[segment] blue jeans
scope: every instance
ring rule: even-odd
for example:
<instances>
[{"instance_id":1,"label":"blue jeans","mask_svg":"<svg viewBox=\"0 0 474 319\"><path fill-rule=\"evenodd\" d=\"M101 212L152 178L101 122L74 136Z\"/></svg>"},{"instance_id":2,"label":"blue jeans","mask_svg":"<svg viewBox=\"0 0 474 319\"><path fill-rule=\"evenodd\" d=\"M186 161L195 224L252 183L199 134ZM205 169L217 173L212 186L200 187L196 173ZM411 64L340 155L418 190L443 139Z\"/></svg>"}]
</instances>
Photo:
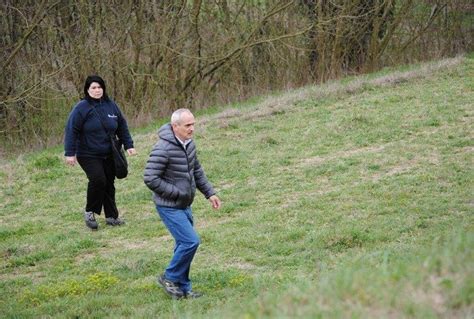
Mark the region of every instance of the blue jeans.
<instances>
[{"instance_id":1,"label":"blue jeans","mask_svg":"<svg viewBox=\"0 0 474 319\"><path fill-rule=\"evenodd\" d=\"M189 292L191 289L191 281L189 277L190 268L192 261L200 243L200 239L193 227L193 219L191 207L187 207L186 209L180 209L156 205L156 208L161 219L175 240L174 254L164 274L165 278L179 285L183 292Z\"/></svg>"}]
</instances>

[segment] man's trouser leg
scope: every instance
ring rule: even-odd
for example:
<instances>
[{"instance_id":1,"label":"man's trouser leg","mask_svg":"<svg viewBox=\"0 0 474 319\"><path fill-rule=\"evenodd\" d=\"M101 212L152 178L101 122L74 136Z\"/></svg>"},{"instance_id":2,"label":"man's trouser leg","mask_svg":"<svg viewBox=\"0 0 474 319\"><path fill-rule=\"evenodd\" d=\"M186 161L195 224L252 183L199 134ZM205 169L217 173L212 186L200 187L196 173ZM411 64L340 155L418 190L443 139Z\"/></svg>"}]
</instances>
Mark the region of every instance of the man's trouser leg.
<instances>
[{"instance_id":1,"label":"man's trouser leg","mask_svg":"<svg viewBox=\"0 0 474 319\"><path fill-rule=\"evenodd\" d=\"M164 274L165 278L180 285L183 292L187 292L191 290L191 283L189 276L190 267L195 254L200 243L200 239L193 227L193 220L191 207L184 209L179 209L161 206L157 206L157 210L163 222L175 240L174 254Z\"/></svg>"}]
</instances>

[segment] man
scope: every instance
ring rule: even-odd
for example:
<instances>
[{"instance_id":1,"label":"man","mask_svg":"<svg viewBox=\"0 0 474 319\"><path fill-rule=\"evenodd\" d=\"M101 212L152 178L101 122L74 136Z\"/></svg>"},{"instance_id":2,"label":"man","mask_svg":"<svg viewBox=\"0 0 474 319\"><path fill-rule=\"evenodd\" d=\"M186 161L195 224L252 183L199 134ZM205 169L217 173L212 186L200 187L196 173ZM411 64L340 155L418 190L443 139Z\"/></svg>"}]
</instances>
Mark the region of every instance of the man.
<instances>
[{"instance_id":1,"label":"man","mask_svg":"<svg viewBox=\"0 0 474 319\"><path fill-rule=\"evenodd\" d=\"M210 202L213 208L218 210L221 206L221 202L207 178L197 158L196 147L192 139L194 131L195 121L193 114L187 109L178 109L171 115L171 123L162 126L158 132L159 140L154 146L147 163L144 174L144 182L153 192L153 198L156 208L161 219L175 240L174 254L170 263L163 274L159 276L158 282L171 297L176 299L183 298L196 298L202 295L193 291L189 277L190 266L196 251L200 243L200 239L193 227L193 219L191 207L197 188Z\"/></svg>"}]
</instances>

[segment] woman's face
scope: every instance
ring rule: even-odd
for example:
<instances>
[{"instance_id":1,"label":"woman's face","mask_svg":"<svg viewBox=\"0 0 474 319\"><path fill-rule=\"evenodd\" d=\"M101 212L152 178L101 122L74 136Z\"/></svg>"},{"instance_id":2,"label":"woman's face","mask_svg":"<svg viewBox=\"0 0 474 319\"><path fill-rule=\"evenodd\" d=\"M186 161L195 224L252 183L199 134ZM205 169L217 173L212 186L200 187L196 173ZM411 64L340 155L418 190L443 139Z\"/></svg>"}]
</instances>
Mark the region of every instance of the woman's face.
<instances>
[{"instance_id":1,"label":"woman's face","mask_svg":"<svg viewBox=\"0 0 474 319\"><path fill-rule=\"evenodd\" d=\"M88 92L89 96L95 99L100 99L103 95L103 89L100 85L100 84L96 82L92 82L90 86L89 87Z\"/></svg>"}]
</instances>

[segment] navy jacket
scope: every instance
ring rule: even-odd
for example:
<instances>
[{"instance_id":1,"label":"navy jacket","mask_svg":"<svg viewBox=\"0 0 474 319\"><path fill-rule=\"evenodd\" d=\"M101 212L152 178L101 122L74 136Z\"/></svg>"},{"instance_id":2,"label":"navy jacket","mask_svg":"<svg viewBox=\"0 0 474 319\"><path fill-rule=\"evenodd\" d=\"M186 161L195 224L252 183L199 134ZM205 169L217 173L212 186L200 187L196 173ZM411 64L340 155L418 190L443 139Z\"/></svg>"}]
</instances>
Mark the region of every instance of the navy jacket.
<instances>
[{"instance_id":1,"label":"navy jacket","mask_svg":"<svg viewBox=\"0 0 474 319\"><path fill-rule=\"evenodd\" d=\"M158 205L176 208L185 208L191 205L195 196L196 188L208 198L216 193L208 180L198 160L194 140L187 144L186 150L176 138L169 123L159 128L159 140L154 146L146 165L144 173L144 182L153 192L153 201Z\"/></svg>"},{"instance_id":2,"label":"navy jacket","mask_svg":"<svg viewBox=\"0 0 474 319\"><path fill-rule=\"evenodd\" d=\"M130 134L126 120L118 107L114 101L109 99L105 100L89 100L83 99L74 107L70 114L66 125L64 142L65 150L65 156L92 157L106 157L111 154L112 148L109 136L104 129L93 107L101 117L104 124L109 132L119 137L123 144L125 149L133 148L133 141Z\"/></svg>"}]
</instances>

